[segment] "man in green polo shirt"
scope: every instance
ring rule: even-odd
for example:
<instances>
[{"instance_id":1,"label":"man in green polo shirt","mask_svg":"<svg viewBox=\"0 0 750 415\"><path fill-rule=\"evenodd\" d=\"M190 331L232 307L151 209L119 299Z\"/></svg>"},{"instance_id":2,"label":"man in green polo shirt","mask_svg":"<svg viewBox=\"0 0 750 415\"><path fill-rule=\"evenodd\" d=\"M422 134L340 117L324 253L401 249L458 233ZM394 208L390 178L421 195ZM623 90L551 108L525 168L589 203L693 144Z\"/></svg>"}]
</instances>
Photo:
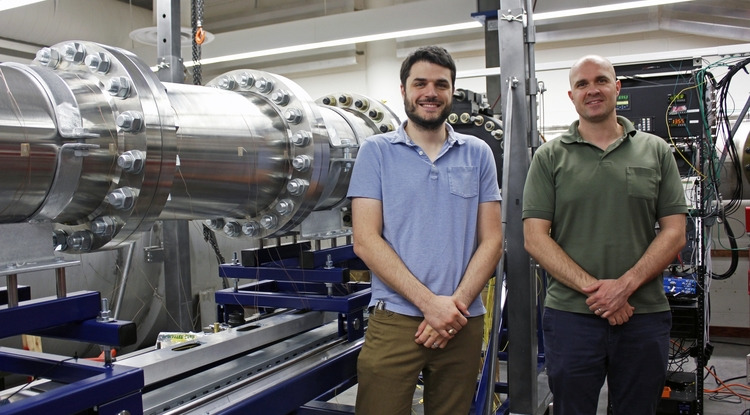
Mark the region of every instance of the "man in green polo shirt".
<instances>
[{"instance_id":1,"label":"man in green polo shirt","mask_svg":"<svg viewBox=\"0 0 750 415\"><path fill-rule=\"evenodd\" d=\"M621 85L610 62L599 56L586 56L577 61L570 70L570 97L580 118L562 136L541 146L532 160L524 191L523 208L525 247L530 254L550 275L543 322L546 362L555 415L596 415L599 392L606 378L614 414L654 414L665 381L668 358L671 313L662 285L661 274L684 246L687 208L678 169L669 145L659 137L636 130L630 121L616 115L615 108Z\"/></svg>"}]
</instances>

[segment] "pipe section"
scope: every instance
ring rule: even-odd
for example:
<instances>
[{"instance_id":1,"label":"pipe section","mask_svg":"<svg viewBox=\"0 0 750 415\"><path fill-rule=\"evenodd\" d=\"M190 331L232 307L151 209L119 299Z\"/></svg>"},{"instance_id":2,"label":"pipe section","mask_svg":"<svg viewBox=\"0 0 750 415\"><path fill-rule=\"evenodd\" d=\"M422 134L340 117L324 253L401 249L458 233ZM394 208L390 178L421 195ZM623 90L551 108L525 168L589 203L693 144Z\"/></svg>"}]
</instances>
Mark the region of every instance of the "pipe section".
<instances>
[{"instance_id":1,"label":"pipe section","mask_svg":"<svg viewBox=\"0 0 750 415\"><path fill-rule=\"evenodd\" d=\"M45 222L55 223L54 244L57 250L76 253L115 248L133 240L160 219L207 219L230 236L273 237L294 233L311 212L336 209L346 205L346 191L359 144L367 136L396 128L400 120L383 104L355 94L337 93L315 101L297 84L281 76L254 70L239 70L226 73L202 86L162 83L144 62L127 51L90 42L71 41L40 50L32 65L0 64L0 124L0 223Z\"/></svg>"}]
</instances>

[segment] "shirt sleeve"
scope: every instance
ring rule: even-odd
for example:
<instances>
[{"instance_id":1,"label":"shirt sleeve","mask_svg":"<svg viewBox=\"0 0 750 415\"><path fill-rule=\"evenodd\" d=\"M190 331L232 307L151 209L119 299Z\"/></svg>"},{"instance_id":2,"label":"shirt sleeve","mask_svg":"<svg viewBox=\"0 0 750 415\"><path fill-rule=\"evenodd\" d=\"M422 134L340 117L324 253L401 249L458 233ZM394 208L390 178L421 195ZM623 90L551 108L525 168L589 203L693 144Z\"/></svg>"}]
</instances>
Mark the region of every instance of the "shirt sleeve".
<instances>
[{"instance_id":1,"label":"shirt sleeve","mask_svg":"<svg viewBox=\"0 0 750 415\"><path fill-rule=\"evenodd\" d=\"M549 159L550 152L544 149L544 145L538 149L531 162L524 187L523 194L523 198L522 219L531 218L543 219L552 221L554 216L555 196L555 189L551 163Z\"/></svg>"},{"instance_id":2,"label":"shirt sleeve","mask_svg":"<svg viewBox=\"0 0 750 415\"><path fill-rule=\"evenodd\" d=\"M492 201L502 201L500 189L498 183L498 173L493 154L491 148L482 141L482 163L480 173L480 203Z\"/></svg>"},{"instance_id":3,"label":"shirt sleeve","mask_svg":"<svg viewBox=\"0 0 750 415\"><path fill-rule=\"evenodd\" d=\"M360 197L382 200L382 187L381 182L382 162L382 154L377 144L372 137L365 140L360 147L356 157L348 190L347 196L349 199Z\"/></svg>"}]
</instances>

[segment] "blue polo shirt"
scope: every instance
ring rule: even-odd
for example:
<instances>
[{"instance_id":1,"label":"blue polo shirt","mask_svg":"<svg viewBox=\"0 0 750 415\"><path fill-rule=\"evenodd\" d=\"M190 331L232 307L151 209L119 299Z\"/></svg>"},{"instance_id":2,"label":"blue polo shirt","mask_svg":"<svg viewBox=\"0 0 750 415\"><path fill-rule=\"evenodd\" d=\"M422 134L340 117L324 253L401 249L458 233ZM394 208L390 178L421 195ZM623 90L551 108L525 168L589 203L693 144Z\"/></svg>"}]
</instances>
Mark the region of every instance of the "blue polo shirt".
<instances>
[{"instance_id":1,"label":"blue polo shirt","mask_svg":"<svg viewBox=\"0 0 750 415\"><path fill-rule=\"evenodd\" d=\"M434 163L405 133L405 122L395 131L369 137L361 144L353 170L348 193L349 198L361 197L381 200L383 204L383 236L415 276L436 295L453 295L477 246L477 231L478 209L480 203L501 200L493 154L489 146L477 137L457 133L447 124L448 137ZM371 306L379 300L385 300L387 309L403 315L423 316L419 309L386 285L373 273ZM472 316L484 314L485 309L479 296L468 308Z\"/></svg>"}]
</instances>

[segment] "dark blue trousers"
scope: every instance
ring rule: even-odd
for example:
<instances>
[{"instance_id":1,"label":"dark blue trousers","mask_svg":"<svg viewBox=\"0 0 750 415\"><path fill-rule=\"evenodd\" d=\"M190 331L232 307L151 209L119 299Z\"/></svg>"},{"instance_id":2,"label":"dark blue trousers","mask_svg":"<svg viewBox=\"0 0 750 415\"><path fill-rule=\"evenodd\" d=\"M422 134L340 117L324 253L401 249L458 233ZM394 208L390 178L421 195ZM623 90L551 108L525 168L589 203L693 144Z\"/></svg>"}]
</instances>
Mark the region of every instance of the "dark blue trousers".
<instances>
[{"instance_id":1,"label":"dark blue trousers","mask_svg":"<svg viewBox=\"0 0 750 415\"><path fill-rule=\"evenodd\" d=\"M606 378L608 387L609 399L614 415L654 415L665 382L668 359L671 322L670 311L647 314L634 314L626 324L611 327L607 320L592 314L574 313L545 308L542 324L544 333L545 355L549 385L553 396L553 414L558 415L596 415L599 394Z\"/></svg>"}]
</instances>

